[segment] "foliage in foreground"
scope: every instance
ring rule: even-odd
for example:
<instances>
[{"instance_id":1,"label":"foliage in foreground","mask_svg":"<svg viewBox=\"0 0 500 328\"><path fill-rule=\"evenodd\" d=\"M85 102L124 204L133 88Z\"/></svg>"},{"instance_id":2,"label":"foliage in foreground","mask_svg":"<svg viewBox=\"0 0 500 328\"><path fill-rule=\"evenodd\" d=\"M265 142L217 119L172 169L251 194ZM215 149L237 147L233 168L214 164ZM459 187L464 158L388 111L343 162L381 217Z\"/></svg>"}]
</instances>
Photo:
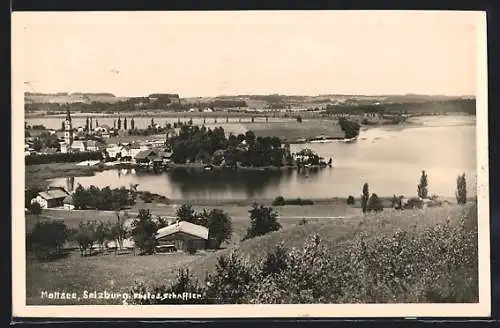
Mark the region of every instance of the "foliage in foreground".
<instances>
[{"instance_id":1,"label":"foliage in foreground","mask_svg":"<svg viewBox=\"0 0 500 328\"><path fill-rule=\"evenodd\" d=\"M236 249L227 256L221 256L213 271L208 275L202 288L191 275L180 275L172 285L150 288L141 285L142 290L172 290L180 286L191 286L203 294L203 302L215 304L268 303L396 303L406 302L425 303L454 302L478 302L477 240L476 215L470 215L455 222L432 226L422 231L414 229L407 231L400 230L393 234L369 238L362 236L346 244L333 247L315 235L310 236L302 248L287 249L282 243L258 261L247 259ZM135 300L140 304L164 304L172 301L147 301Z\"/></svg>"},{"instance_id":2,"label":"foliage in foreground","mask_svg":"<svg viewBox=\"0 0 500 328\"><path fill-rule=\"evenodd\" d=\"M27 235L27 249L32 250L36 257L43 260L57 258L62 256L64 252L63 247L69 235L69 231L66 225L61 221L49 221L45 222L37 222L32 232Z\"/></svg>"}]
</instances>

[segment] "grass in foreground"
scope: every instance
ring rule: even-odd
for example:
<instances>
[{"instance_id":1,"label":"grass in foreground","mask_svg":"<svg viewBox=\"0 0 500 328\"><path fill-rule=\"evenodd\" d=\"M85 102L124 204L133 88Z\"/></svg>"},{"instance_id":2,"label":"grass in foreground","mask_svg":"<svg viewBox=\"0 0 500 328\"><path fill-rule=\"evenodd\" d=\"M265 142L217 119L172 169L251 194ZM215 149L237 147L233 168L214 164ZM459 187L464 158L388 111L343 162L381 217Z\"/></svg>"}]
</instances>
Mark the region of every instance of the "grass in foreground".
<instances>
[{"instance_id":1,"label":"grass in foreground","mask_svg":"<svg viewBox=\"0 0 500 328\"><path fill-rule=\"evenodd\" d=\"M348 261L336 263L345 266L347 271L359 274L351 279L344 277L345 283L352 287L363 283L364 292L374 286L379 298L386 302L406 302L453 301L457 291L464 302L477 302L477 258L477 216L475 205L462 206L449 206L412 211L386 211L361 217L330 220L311 220L305 225L282 221L283 230L245 241L236 246L243 259L254 266L279 243L283 242L285 246L301 248L306 240L314 233L318 234L327 250L327 254L332 254L333 258L344 259L348 252L365 266L353 271ZM177 254L173 255L134 256L130 255L106 255L82 258L77 253L53 262L39 262L27 259L27 295L29 304L47 304L38 297L41 291L55 291L60 290L80 292L84 290L105 289L109 291L128 291L138 279L151 286L170 284L175 278L177 268L186 267L202 282L207 272L213 271L220 255L229 255L235 248L231 248L217 252L194 255ZM408 284L397 285L407 290L395 294L393 289L387 287L389 282L382 280L372 281L378 270L384 271L387 267L402 265L415 265L419 277L413 277ZM404 243L408 242L405 256L399 253L386 257L397 248L397 244L388 244L398 231L407 232L406 239L400 239ZM365 293L362 299L343 297L336 299L340 302L373 302ZM360 253L360 240L367 244L371 253ZM442 230L443 226L460 229L463 235ZM261 295L254 300L273 303L279 299L263 299ZM429 265L428 272L420 271L420 265ZM476 251L471 254L460 253L471 249ZM422 252L414 247L428 247ZM470 244L464 250L463 240ZM441 254L436 247L444 247ZM435 286L434 290L427 290L431 285ZM245 231L242 225L238 234ZM452 269L441 272L444 267ZM358 289L351 293L354 298L356 293ZM59 300L58 304L68 304ZM425 258L433 255L433 259Z\"/></svg>"}]
</instances>

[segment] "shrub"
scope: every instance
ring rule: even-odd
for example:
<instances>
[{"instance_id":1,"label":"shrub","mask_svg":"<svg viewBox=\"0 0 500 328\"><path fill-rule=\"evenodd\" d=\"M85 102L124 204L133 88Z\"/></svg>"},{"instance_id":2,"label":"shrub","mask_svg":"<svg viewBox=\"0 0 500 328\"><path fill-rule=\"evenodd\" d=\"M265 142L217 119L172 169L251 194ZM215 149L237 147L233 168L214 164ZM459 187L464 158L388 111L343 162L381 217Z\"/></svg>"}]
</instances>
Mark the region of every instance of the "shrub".
<instances>
[{"instance_id":1,"label":"shrub","mask_svg":"<svg viewBox=\"0 0 500 328\"><path fill-rule=\"evenodd\" d=\"M272 206L276 206L293 205L297 205L301 206L308 205L314 205L314 201L309 199L303 199L299 198L293 199L285 199L281 196L275 198L272 204Z\"/></svg>"},{"instance_id":2,"label":"shrub","mask_svg":"<svg viewBox=\"0 0 500 328\"><path fill-rule=\"evenodd\" d=\"M377 212L383 211L383 205L381 199L375 193L370 196L370 197L367 208L368 212L374 211Z\"/></svg>"},{"instance_id":3,"label":"shrub","mask_svg":"<svg viewBox=\"0 0 500 328\"><path fill-rule=\"evenodd\" d=\"M278 215L272 207L259 206L254 202L252 209L249 211L250 215L251 226L248 228L247 233L244 239L247 239L266 234L270 232L279 230L281 228L281 224L277 222Z\"/></svg>"},{"instance_id":4,"label":"shrub","mask_svg":"<svg viewBox=\"0 0 500 328\"><path fill-rule=\"evenodd\" d=\"M301 116L297 116L296 119L297 122L300 123L302 122L302 117Z\"/></svg>"},{"instance_id":5,"label":"shrub","mask_svg":"<svg viewBox=\"0 0 500 328\"><path fill-rule=\"evenodd\" d=\"M308 221L304 218L303 218L299 221L298 225L304 225L308 223Z\"/></svg>"},{"instance_id":6,"label":"shrub","mask_svg":"<svg viewBox=\"0 0 500 328\"><path fill-rule=\"evenodd\" d=\"M28 245L38 259L50 259L57 258L63 255L63 247L69 235L69 231L65 224L61 221L49 221L47 222L37 222L34 227L33 231L28 236Z\"/></svg>"},{"instance_id":7,"label":"shrub","mask_svg":"<svg viewBox=\"0 0 500 328\"><path fill-rule=\"evenodd\" d=\"M140 199L145 203L152 203L153 201L153 196L149 191L145 191L140 194Z\"/></svg>"},{"instance_id":8,"label":"shrub","mask_svg":"<svg viewBox=\"0 0 500 328\"><path fill-rule=\"evenodd\" d=\"M31 202L28 208L28 209L30 212L38 217L42 212L42 208L40 204L36 201L32 202Z\"/></svg>"},{"instance_id":9,"label":"shrub","mask_svg":"<svg viewBox=\"0 0 500 328\"><path fill-rule=\"evenodd\" d=\"M404 206L405 209L422 209L423 207L423 200L420 200L422 199L415 197L411 197L413 198L408 199L407 203Z\"/></svg>"},{"instance_id":10,"label":"shrub","mask_svg":"<svg viewBox=\"0 0 500 328\"><path fill-rule=\"evenodd\" d=\"M353 205L355 204L355 200L353 196L351 195L349 195L347 199L347 204L349 205Z\"/></svg>"},{"instance_id":11,"label":"shrub","mask_svg":"<svg viewBox=\"0 0 500 328\"><path fill-rule=\"evenodd\" d=\"M285 201L284 197L280 196L279 196L277 197L276 197L272 203L272 206L283 206L285 205Z\"/></svg>"},{"instance_id":12,"label":"shrub","mask_svg":"<svg viewBox=\"0 0 500 328\"><path fill-rule=\"evenodd\" d=\"M178 269L175 281L170 285L162 285L151 287L146 286L143 282L136 281L129 292L132 296L129 302L132 304L143 305L170 304L202 304L208 301L204 296L204 291L200 286L199 282L186 267ZM201 298L182 299L184 292L189 292L202 295ZM158 295L158 298L144 298L140 297L148 294L153 295Z\"/></svg>"},{"instance_id":13,"label":"shrub","mask_svg":"<svg viewBox=\"0 0 500 328\"><path fill-rule=\"evenodd\" d=\"M208 275L207 280L207 285L206 294L207 298L217 304L243 304L247 303L247 297L250 293L254 284L256 275L253 268L250 267L247 262L242 259L239 255L239 251L235 249L227 256L223 256L219 257L214 272Z\"/></svg>"}]
</instances>

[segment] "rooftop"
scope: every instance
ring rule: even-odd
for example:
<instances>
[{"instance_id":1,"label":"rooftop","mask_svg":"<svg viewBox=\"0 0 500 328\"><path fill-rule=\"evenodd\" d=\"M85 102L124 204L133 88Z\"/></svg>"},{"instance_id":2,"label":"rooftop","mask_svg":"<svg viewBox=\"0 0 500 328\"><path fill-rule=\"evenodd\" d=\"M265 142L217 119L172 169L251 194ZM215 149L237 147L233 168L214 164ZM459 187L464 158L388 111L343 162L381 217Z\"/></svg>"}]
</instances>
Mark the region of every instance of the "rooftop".
<instances>
[{"instance_id":1,"label":"rooftop","mask_svg":"<svg viewBox=\"0 0 500 328\"><path fill-rule=\"evenodd\" d=\"M209 231L206 227L198 225L188 222L184 221L180 221L158 230L155 237L157 239L176 233L181 232L203 239L208 240Z\"/></svg>"}]
</instances>

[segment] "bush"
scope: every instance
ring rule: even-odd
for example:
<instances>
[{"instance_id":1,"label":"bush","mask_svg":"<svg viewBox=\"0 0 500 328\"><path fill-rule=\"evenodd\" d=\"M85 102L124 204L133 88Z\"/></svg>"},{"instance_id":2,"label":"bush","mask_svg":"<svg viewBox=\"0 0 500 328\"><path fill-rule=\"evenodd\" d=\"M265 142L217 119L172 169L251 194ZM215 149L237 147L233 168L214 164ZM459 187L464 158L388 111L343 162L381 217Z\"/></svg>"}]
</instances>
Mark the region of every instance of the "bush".
<instances>
[{"instance_id":1,"label":"bush","mask_svg":"<svg viewBox=\"0 0 500 328\"><path fill-rule=\"evenodd\" d=\"M297 122L300 123L302 122L302 117L301 116L297 116L296 119Z\"/></svg>"},{"instance_id":2,"label":"bush","mask_svg":"<svg viewBox=\"0 0 500 328\"><path fill-rule=\"evenodd\" d=\"M285 201L284 197L280 196L279 196L277 197L276 197L272 203L272 206L283 206L285 205Z\"/></svg>"},{"instance_id":3,"label":"bush","mask_svg":"<svg viewBox=\"0 0 500 328\"><path fill-rule=\"evenodd\" d=\"M277 222L278 215L272 207L259 206L254 202L252 209L249 211L251 224L244 239L247 239L266 234L270 232L275 231L281 229L281 224Z\"/></svg>"},{"instance_id":4,"label":"bush","mask_svg":"<svg viewBox=\"0 0 500 328\"><path fill-rule=\"evenodd\" d=\"M145 191L141 193L139 197L145 203L152 203L153 201L153 196L149 191Z\"/></svg>"},{"instance_id":5,"label":"bush","mask_svg":"<svg viewBox=\"0 0 500 328\"><path fill-rule=\"evenodd\" d=\"M375 212L379 212L383 211L383 205L381 199L375 193L370 196L370 197L367 208L368 212L375 211Z\"/></svg>"},{"instance_id":6,"label":"bush","mask_svg":"<svg viewBox=\"0 0 500 328\"><path fill-rule=\"evenodd\" d=\"M348 241L340 248L324 242L315 234L309 236L302 247L289 249L281 243L253 264L242 257L237 249L226 256L219 257L215 269L209 273L206 279L206 288L198 289L189 274L179 274L174 285L180 290L200 290L204 295L206 302L222 304L264 304L275 303L288 304L319 303L323 304L344 303L427 303L431 302L466 303L478 302L478 281L477 216L475 209L464 213L458 220L417 230L416 226L403 230L368 238L363 235ZM149 290L143 286L142 292L161 292L174 289L168 286ZM145 301L140 304L160 304L159 302Z\"/></svg>"},{"instance_id":7,"label":"bush","mask_svg":"<svg viewBox=\"0 0 500 328\"><path fill-rule=\"evenodd\" d=\"M51 259L61 257L63 254L63 247L69 235L69 231L65 224L61 221L50 221L46 222L37 222L32 232L28 236L28 245L38 259Z\"/></svg>"},{"instance_id":8,"label":"bush","mask_svg":"<svg viewBox=\"0 0 500 328\"><path fill-rule=\"evenodd\" d=\"M408 200L404 206L404 209L422 209L423 207L423 200L417 197L413 197L409 199Z\"/></svg>"},{"instance_id":9,"label":"bush","mask_svg":"<svg viewBox=\"0 0 500 328\"><path fill-rule=\"evenodd\" d=\"M308 205L314 205L314 201L307 199L295 198L297 199L285 199L281 196L277 197L276 197L272 203L272 206L276 206L293 205L297 205L301 206Z\"/></svg>"},{"instance_id":10,"label":"bush","mask_svg":"<svg viewBox=\"0 0 500 328\"><path fill-rule=\"evenodd\" d=\"M347 199L347 204L349 205L353 205L355 204L355 200L353 196L351 195L349 195Z\"/></svg>"},{"instance_id":11,"label":"bush","mask_svg":"<svg viewBox=\"0 0 500 328\"><path fill-rule=\"evenodd\" d=\"M304 225L308 223L308 221L304 218L303 218L299 221L298 225Z\"/></svg>"},{"instance_id":12,"label":"bush","mask_svg":"<svg viewBox=\"0 0 500 328\"><path fill-rule=\"evenodd\" d=\"M36 201L32 202L31 202L28 208L28 209L32 214L37 216L38 217L42 212L42 208L40 204Z\"/></svg>"},{"instance_id":13,"label":"bush","mask_svg":"<svg viewBox=\"0 0 500 328\"><path fill-rule=\"evenodd\" d=\"M155 286L151 288L147 287L143 282L136 281L134 286L132 286L130 293L133 297L127 303L131 304L142 305L171 304L202 304L208 301L204 295L205 291L200 287L200 283L198 281L187 268L182 268L178 270L175 281L170 285ZM199 294L203 297L199 298L182 299L181 298L185 292L190 292L194 294ZM148 293L151 295L159 295L159 298L142 298L138 295L147 295ZM181 297L171 297L175 295Z\"/></svg>"}]
</instances>

